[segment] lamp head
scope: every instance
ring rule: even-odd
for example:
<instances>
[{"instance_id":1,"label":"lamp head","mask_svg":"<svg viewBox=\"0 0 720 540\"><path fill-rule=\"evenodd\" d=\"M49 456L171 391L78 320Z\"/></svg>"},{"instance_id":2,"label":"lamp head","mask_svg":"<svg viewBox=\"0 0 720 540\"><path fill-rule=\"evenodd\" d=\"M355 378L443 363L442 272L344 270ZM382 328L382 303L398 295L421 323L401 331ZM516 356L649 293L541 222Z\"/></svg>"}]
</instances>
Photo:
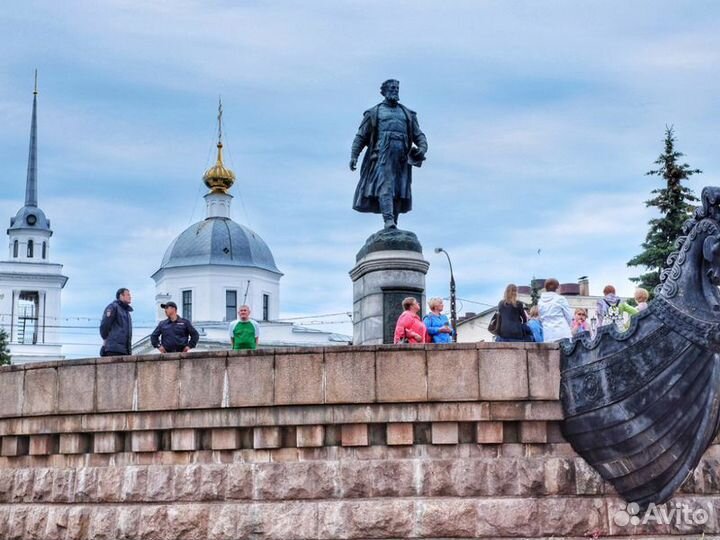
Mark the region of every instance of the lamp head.
<instances>
[{"instance_id":1,"label":"lamp head","mask_svg":"<svg viewBox=\"0 0 720 540\"><path fill-rule=\"evenodd\" d=\"M438 247L434 249L435 254L436 253L439 253L443 251L444 251L443 248Z\"/></svg>"}]
</instances>

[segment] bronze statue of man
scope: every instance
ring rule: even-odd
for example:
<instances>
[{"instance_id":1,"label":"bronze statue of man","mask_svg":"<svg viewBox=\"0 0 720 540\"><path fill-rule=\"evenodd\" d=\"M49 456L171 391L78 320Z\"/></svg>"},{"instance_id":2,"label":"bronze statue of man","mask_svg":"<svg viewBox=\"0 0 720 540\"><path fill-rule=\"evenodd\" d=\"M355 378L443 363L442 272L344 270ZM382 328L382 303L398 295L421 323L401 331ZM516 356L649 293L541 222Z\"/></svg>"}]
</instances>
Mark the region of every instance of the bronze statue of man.
<instances>
[{"instance_id":1,"label":"bronze statue of man","mask_svg":"<svg viewBox=\"0 0 720 540\"><path fill-rule=\"evenodd\" d=\"M354 196L353 209L359 212L382 213L385 229L396 229L399 214L409 212L412 207L411 182L411 166L421 166L427 151L427 140L419 126L416 113L399 103L399 81L390 78L381 85L381 94L385 97L384 101L366 111L352 145L350 165L351 170L356 170L358 157L363 148L367 147L361 168L361 176Z\"/></svg>"}]
</instances>

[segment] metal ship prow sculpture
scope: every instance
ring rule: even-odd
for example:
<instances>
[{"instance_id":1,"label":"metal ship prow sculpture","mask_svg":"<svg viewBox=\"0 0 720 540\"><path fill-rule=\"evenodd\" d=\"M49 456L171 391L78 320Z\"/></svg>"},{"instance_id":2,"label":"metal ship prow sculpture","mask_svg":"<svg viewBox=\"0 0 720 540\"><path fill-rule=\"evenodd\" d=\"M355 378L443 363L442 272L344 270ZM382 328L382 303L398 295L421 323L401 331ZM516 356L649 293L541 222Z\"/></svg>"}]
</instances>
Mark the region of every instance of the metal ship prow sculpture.
<instances>
[{"instance_id":1,"label":"metal ship prow sculpture","mask_svg":"<svg viewBox=\"0 0 720 540\"><path fill-rule=\"evenodd\" d=\"M638 503L642 507L667 501L692 472L718 431L720 400L720 248L720 187L706 187L702 193L702 205L685 225L684 235L675 242L679 250L670 256L655 298L644 311L633 317L627 331L621 333L613 325L601 327L593 340L587 337L561 343L562 355L560 397L564 411L563 434L578 454L602 475L626 501Z\"/></svg>"}]
</instances>

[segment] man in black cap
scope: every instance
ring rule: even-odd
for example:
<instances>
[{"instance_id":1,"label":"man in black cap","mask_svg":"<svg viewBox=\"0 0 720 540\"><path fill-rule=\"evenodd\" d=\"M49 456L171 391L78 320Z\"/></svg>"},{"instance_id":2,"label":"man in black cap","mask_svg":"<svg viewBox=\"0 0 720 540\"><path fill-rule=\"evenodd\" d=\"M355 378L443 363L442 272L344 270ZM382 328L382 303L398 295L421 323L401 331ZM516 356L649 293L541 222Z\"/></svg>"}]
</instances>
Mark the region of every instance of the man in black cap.
<instances>
[{"instance_id":1,"label":"man in black cap","mask_svg":"<svg viewBox=\"0 0 720 540\"><path fill-rule=\"evenodd\" d=\"M167 318L159 323L151 335L151 343L154 348L158 348L160 353L186 352L195 347L199 339L199 335L189 320L179 317L177 313L177 306L175 302L170 301L161 305L165 312Z\"/></svg>"}]
</instances>

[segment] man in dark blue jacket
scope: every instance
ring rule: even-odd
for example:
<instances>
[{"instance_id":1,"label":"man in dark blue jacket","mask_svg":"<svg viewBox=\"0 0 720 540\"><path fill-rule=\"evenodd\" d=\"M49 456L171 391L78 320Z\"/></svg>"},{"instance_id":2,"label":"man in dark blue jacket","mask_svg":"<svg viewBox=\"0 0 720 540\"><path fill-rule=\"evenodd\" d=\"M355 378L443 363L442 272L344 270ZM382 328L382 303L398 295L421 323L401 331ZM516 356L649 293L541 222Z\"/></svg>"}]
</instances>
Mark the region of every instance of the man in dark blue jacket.
<instances>
[{"instance_id":1,"label":"man in dark blue jacket","mask_svg":"<svg viewBox=\"0 0 720 540\"><path fill-rule=\"evenodd\" d=\"M171 301L160 305L165 311L167 318L159 323L151 335L151 343L154 348L158 348L161 353L186 352L195 347L199 339L199 334L189 320L182 318L177 315L177 305Z\"/></svg>"},{"instance_id":2,"label":"man in dark blue jacket","mask_svg":"<svg viewBox=\"0 0 720 540\"><path fill-rule=\"evenodd\" d=\"M132 329L132 321L130 313L134 310L130 305L131 301L131 292L126 288L120 288L116 293L116 300L110 304L105 309L100 326L100 334L103 340L103 344L100 350L100 356L131 355Z\"/></svg>"}]
</instances>

